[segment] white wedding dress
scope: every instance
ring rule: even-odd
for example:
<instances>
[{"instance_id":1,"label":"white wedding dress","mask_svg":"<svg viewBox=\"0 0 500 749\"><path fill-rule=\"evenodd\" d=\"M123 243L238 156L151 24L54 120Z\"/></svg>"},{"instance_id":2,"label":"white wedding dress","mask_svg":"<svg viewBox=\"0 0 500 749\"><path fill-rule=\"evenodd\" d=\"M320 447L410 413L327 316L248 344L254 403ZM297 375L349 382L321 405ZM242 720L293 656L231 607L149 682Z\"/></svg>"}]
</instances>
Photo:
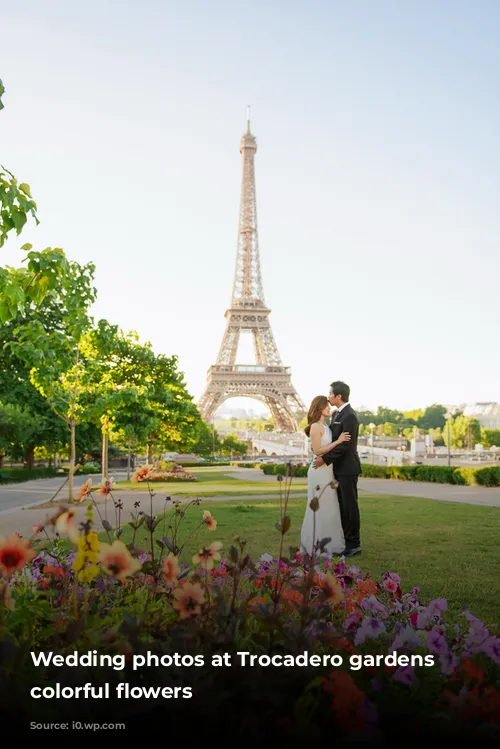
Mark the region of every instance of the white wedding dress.
<instances>
[{"instance_id":1,"label":"white wedding dress","mask_svg":"<svg viewBox=\"0 0 500 749\"><path fill-rule=\"evenodd\" d=\"M313 546L319 540L330 538L323 552L330 554L340 554L345 548L345 543L341 520L340 510L337 491L329 485L334 479L333 469L331 465L324 464L318 468L313 468L313 463L316 456L313 456L308 472L308 497L306 510L301 531L301 551L312 555ZM332 442L332 433L328 426L324 424L324 432L321 438L320 447L325 446ZM315 513L310 507L311 500L315 497L319 498L319 507Z\"/></svg>"}]
</instances>

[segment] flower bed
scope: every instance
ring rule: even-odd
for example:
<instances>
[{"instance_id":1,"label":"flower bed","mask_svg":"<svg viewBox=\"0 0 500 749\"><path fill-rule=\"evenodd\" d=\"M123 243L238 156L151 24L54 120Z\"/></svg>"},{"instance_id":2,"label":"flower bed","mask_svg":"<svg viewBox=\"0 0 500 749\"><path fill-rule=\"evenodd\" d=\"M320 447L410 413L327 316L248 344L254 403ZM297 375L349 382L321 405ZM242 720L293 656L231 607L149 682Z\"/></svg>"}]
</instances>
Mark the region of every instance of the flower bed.
<instances>
[{"instance_id":1,"label":"flower bed","mask_svg":"<svg viewBox=\"0 0 500 749\"><path fill-rule=\"evenodd\" d=\"M25 685L39 685L100 683L161 686L190 685L194 699L175 701L175 719L194 733L193 714L201 734L216 719L218 740L237 737L234 726L242 726L246 738L298 739L321 735L339 739L353 735L390 738L407 732L423 741L430 732L460 738L480 732L482 746L498 737L500 638L466 609L457 618L442 598L423 602L417 587L407 592L399 575L389 570L375 580L356 566L321 553L326 540L318 540L312 558L291 548L286 554L284 541L291 524L287 509L290 483L281 481L279 530L281 542L278 558L265 555L253 560L247 552L247 542L237 536L224 554L220 542L201 537L198 553L186 560L181 521L189 511L200 515L196 532L216 535L217 523L209 511L198 510L201 500L174 501L163 518L135 510L132 517L133 538L127 546L120 541L121 529L106 524L107 542L100 542L95 526L93 504L89 503L86 521L78 527L73 512L63 506L43 527L48 540L55 529L59 535L45 552L37 553L26 538L0 539L0 602L4 659L0 664L0 677L7 687L3 708L34 714L33 719L69 721L76 713L95 722L124 714L124 704L98 700L30 700ZM112 654L123 670L34 667L29 653L40 652ZM241 666L241 652L258 658L252 667L213 668L212 656L229 652L235 666ZM142 726L156 703L126 704L127 728L134 715ZM147 659L149 653L168 659L168 668L132 669L136 655ZM185 669L174 661L173 654L205 657L203 666ZM75 545L68 554L60 538L67 538ZM165 703L160 702L158 716L165 722ZM147 544L136 541L145 532Z\"/></svg>"},{"instance_id":2,"label":"flower bed","mask_svg":"<svg viewBox=\"0 0 500 749\"><path fill-rule=\"evenodd\" d=\"M148 465L138 469L133 476L133 480L140 482L158 482L162 481L177 482L192 482L197 481L197 477L193 474L185 471L182 466L174 463L168 465L171 470L164 470L158 465Z\"/></svg>"}]
</instances>

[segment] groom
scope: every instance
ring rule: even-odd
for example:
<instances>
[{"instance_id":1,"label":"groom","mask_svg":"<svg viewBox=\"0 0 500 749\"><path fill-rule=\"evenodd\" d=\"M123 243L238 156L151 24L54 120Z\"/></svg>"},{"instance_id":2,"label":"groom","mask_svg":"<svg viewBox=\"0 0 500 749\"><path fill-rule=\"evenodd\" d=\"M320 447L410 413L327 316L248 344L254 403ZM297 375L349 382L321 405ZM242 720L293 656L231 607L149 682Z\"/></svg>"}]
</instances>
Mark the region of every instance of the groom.
<instances>
[{"instance_id":1,"label":"groom","mask_svg":"<svg viewBox=\"0 0 500 749\"><path fill-rule=\"evenodd\" d=\"M359 423L356 413L349 403L350 387L341 381L336 381L331 384L328 399L331 405L339 409L334 413L330 427L335 441L342 432L348 432L351 436L351 440L340 444L322 457L317 457L314 462L314 467L320 467L324 462L328 465L333 464L333 472L338 485L337 489L346 548L343 554L347 557L352 557L361 552L360 537L360 519L357 488L358 478L361 473L361 466L357 450L357 444Z\"/></svg>"}]
</instances>

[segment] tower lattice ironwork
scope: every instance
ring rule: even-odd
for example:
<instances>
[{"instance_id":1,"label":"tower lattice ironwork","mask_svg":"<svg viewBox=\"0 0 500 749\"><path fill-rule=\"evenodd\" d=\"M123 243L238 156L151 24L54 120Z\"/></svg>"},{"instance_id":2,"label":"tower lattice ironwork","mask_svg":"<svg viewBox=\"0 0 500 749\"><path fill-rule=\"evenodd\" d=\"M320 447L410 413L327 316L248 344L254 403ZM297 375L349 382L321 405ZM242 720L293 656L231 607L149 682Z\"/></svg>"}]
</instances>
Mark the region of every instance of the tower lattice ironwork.
<instances>
[{"instance_id":1,"label":"tower lattice ironwork","mask_svg":"<svg viewBox=\"0 0 500 749\"><path fill-rule=\"evenodd\" d=\"M251 397L264 402L271 412L276 431L292 433L297 431L299 420L305 412L305 406L292 384L290 368L283 365L271 328L269 317L271 311L265 304L260 264L258 235L254 159L257 148L256 139L250 130L250 119L240 143L243 165L237 256L231 305L225 314L227 323L216 364L208 369L206 389L199 403L200 413L206 422L211 422L218 407L226 400L232 397ZM241 332L252 332L256 365L237 365L236 360Z\"/></svg>"}]
</instances>

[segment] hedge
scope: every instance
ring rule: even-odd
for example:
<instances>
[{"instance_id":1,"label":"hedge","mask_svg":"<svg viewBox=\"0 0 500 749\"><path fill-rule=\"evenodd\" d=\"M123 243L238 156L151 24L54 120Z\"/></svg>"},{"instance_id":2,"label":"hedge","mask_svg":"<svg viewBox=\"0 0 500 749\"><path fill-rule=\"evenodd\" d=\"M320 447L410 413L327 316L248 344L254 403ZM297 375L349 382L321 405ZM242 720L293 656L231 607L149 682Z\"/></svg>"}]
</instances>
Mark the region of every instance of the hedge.
<instances>
[{"instance_id":1,"label":"hedge","mask_svg":"<svg viewBox=\"0 0 500 749\"><path fill-rule=\"evenodd\" d=\"M57 476L57 469L51 468L35 468L31 469L21 468L0 468L0 483L18 483L30 480L44 478L48 478Z\"/></svg>"},{"instance_id":2,"label":"hedge","mask_svg":"<svg viewBox=\"0 0 500 749\"><path fill-rule=\"evenodd\" d=\"M397 480L430 482L459 485L471 485L475 484L490 487L500 486L500 466L491 466L479 468L418 465L406 466L379 466L368 464L362 464L362 477L383 478ZM262 465L263 472L267 475L285 475L286 469L285 464ZM307 476L309 465L294 467L293 475L297 477Z\"/></svg>"},{"instance_id":3,"label":"hedge","mask_svg":"<svg viewBox=\"0 0 500 749\"><path fill-rule=\"evenodd\" d=\"M230 465L235 467L250 468L261 468L262 464L258 463L250 462L231 462Z\"/></svg>"},{"instance_id":4,"label":"hedge","mask_svg":"<svg viewBox=\"0 0 500 749\"><path fill-rule=\"evenodd\" d=\"M80 467L76 472L75 470L75 475L91 475L98 474L102 471L99 467L93 466L84 466L86 465ZM62 470L69 474L69 466L62 466ZM59 472L61 469L58 469Z\"/></svg>"}]
</instances>

